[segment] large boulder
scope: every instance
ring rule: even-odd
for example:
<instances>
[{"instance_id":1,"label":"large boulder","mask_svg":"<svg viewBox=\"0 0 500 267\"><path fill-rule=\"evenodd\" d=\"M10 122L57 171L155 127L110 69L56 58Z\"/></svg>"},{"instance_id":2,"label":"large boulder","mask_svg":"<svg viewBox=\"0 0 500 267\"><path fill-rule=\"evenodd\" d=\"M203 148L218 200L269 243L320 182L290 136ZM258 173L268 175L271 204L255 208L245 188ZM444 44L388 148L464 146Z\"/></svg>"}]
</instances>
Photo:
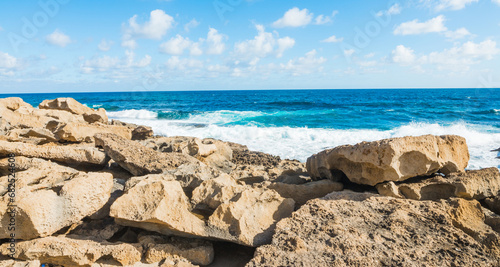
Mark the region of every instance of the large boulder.
<instances>
[{"instance_id":1,"label":"large boulder","mask_svg":"<svg viewBox=\"0 0 500 267\"><path fill-rule=\"evenodd\" d=\"M480 204L476 201L458 199L435 201L420 201L389 198L378 195L347 192L331 193L323 199L312 200L293 213L292 217L282 220L278 223L272 244L257 248L254 259L246 266L428 266L498 266L499 262L498 245L499 235L484 223Z\"/></svg>"},{"instance_id":2,"label":"large boulder","mask_svg":"<svg viewBox=\"0 0 500 267\"><path fill-rule=\"evenodd\" d=\"M122 126L118 126L102 124L94 123L96 124L78 123L67 123L58 128L55 132L57 139L62 141L77 142L94 142L94 135L101 133L110 133L115 134L122 137L126 139L132 139L132 132L129 128Z\"/></svg>"},{"instance_id":3,"label":"large boulder","mask_svg":"<svg viewBox=\"0 0 500 267\"><path fill-rule=\"evenodd\" d=\"M109 159L105 153L93 147L82 147L68 146L50 145L40 146L19 142L9 142L0 140L0 155L3 156L13 153L17 156L21 156L33 158L40 158L64 163L71 164L96 165L105 165Z\"/></svg>"},{"instance_id":4,"label":"large boulder","mask_svg":"<svg viewBox=\"0 0 500 267\"><path fill-rule=\"evenodd\" d=\"M376 187L380 194L388 196L420 200L432 200L443 199L453 197L482 200L482 199L494 197L500 194L500 171L496 168L489 168L478 170L470 170L460 173L453 173L445 177L439 176L411 182L407 181L398 183L390 182L379 184Z\"/></svg>"},{"instance_id":5,"label":"large boulder","mask_svg":"<svg viewBox=\"0 0 500 267\"><path fill-rule=\"evenodd\" d=\"M411 136L399 138L394 138L371 142L364 142L354 145L344 145L318 153L307 159L307 169L312 178L328 178L336 181L341 179L344 175L351 181L359 184L374 185L387 181L402 181L413 177L432 174L438 172L446 174L462 171L468 166L469 154L465 138L452 135L437 136L426 135L417 137Z\"/></svg>"},{"instance_id":6,"label":"large boulder","mask_svg":"<svg viewBox=\"0 0 500 267\"><path fill-rule=\"evenodd\" d=\"M45 100L39 104L39 109L45 109L62 110L70 112L77 115L82 115L87 123L92 123L96 122L107 123L108 119L105 110L101 108L97 110L92 109L80 103L72 98L59 98L52 100Z\"/></svg>"},{"instance_id":7,"label":"large boulder","mask_svg":"<svg viewBox=\"0 0 500 267\"><path fill-rule=\"evenodd\" d=\"M182 183L182 187L186 188L193 189L205 180L211 179L217 176L217 172L195 158L185 154L176 152L168 153L164 153L156 151L150 148L146 147L135 141L128 140L122 137L112 134L95 134L96 146L103 147L106 152L115 162L135 176L140 176L150 174L159 174L167 171L174 175Z\"/></svg>"},{"instance_id":8,"label":"large boulder","mask_svg":"<svg viewBox=\"0 0 500 267\"><path fill-rule=\"evenodd\" d=\"M314 181L303 184L295 185L297 184L289 184L278 182L275 183L267 182L263 184L268 188L274 190L284 198L292 198L295 202L297 206L303 205L308 201L312 199L323 197L328 194L335 191L339 191L343 190L343 184L338 182L334 182L330 180L326 179L327 180Z\"/></svg>"},{"instance_id":9,"label":"large boulder","mask_svg":"<svg viewBox=\"0 0 500 267\"><path fill-rule=\"evenodd\" d=\"M91 215L103 207L109 198L113 182L111 174L95 173L86 173L77 171L71 168L55 165L46 164L41 168L33 168L16 173L15 209L16 213L16 238L22 240L48 236L63 228L79 221L83 218ZM8 225L13 210L10 205L12 188L8 176L2 176L0 180L0 219L3 225ZM0 239L9 237L10 231L6 226L0 229Z\"/></svg>"},{"instance_id":10,"label":"large boulder","mask_svg":"<svg viewBox=\"0 0 500 267\"><path fill-rule=\"evenodd\" d=\"M233 185L228 176L223 175L215 180L207 180L200 185L204 190L194 189L193 198L207 206L212 210L204 217L195 213L179 182L170 174L162 174L160 175L149 175L140 179L133 179L127 182L125 194L117 199L111 207L110 214L118 224L135 227L168 235L224 240L249 246L257 246L269 243L276 223L280 219L290 216L294 208L294 201L282 197L273 190L245 186L241 188L232 188L229 184ZM222 190L226 192L217 197L217 190ZM222 188L225 183L228 187Z\"/></svg>"},{"instance_id":11,"label":"large boulder","mask_svg":"<svg viewBox=\"0 0 500 267\"><path fill-rule=\"evenodd\" d=\"M66 266L89 266L102 258L106 258L114 260L123 266L128 266L141 261L143 250L141 244L112 243L106 242L99 242L80 237L78 238L70 238L63 236L52 236L32 240L19 242L16 245L16 249L14 254L14 258L24 260L39 260L44 263ZM4 255L10 255L8 248L9 244L0 245L0 252Z\"/></svg>"}]
</instances>

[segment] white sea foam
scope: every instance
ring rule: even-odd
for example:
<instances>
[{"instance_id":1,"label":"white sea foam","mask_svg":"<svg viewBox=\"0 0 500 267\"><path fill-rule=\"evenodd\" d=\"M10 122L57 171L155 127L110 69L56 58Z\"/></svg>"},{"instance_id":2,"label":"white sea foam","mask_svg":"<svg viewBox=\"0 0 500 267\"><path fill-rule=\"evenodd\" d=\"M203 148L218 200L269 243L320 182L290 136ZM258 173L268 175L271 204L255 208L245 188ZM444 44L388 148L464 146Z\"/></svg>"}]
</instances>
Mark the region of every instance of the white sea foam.
<instances>
[{"instance_id":1,"label":"white sea foam","mask_svg":"<svg viewBox=\"0 0 500 267\"><path fill-rule=\"evenodd\" d=\"M123 119L156 119L159 115L155 112L150 111L145 109L137 110L131 109L133 110L127 110L112 112L107 112L107 116L112 118Z\"/></svg>"},{"instance_id":2,"label":"white sea foam","mask_svg":"<svg viewBox=\"0 0 500 267\"><path fill-rule=\"evenodd\" d=\"M389 130L347 129L331 129L247 126L238 125L234 126L222 126L221 124L241 119L241 116L251 117L260 116L258 112L248 112L220 111L191 116L188 120L156 120L156 113L144 110L128 111L108 112L108 116L127 122L150 126L156 134L168 136L193 136L201 138L214 138L246 145L251 149L277 155L283 158L296 159L304 161L311 155L325 149L346 144L354 144L364 141L370 141L393 137L414 136L429 134L439 135L454 134L462 136L466 138L471 158L468 168L472 169L499 166L500 160L496 159L497 153L489 151L500 147L500 131L492 127L462 123L458 123L451 125L446 125L423 123L412 123ZM200 123L207 127L198 127Z\"/></svg>"}]
</instances>

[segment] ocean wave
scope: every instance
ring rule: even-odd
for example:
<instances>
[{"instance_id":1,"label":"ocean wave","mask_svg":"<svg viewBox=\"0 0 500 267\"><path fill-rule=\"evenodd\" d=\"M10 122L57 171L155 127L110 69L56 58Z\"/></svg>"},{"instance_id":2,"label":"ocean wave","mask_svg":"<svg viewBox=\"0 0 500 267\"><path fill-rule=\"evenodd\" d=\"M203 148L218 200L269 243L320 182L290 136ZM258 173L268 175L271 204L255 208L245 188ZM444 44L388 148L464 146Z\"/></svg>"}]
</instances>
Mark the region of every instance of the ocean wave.
<instances>
[{"instance_id":1,"label":"ocean wave","mask_svg":"<svg viewBox=\"0 0 500 267\"><path fill-rule=\"evenodd\" d=\"M143 109L139 110L131 109L132 110L127 110L117 111L107 112L107 116L111 118L122 119L151 119L149 120L158 118L158 113L151 111Z\"/></svg>"},{"instance_id":2,"label":"ocean wave","mask_svg":"<svg viewBox=\"0 0 500 267\"><path fill-rule=\"evenodd\" d=\"M204 127L197 127L195 121L155 120L125 119L124 121L151 126L156 134L167 136L193 136L201 138L214 138L246 145L253 150L265 152L289 159L297 159L304 162L308 157L325 149L347 144L354 144L364 141L371 141L388 138L407 136L416 136L428 134L438 135L455 134L466 138L471 157L468 168L475 169L498 166L497 153L489 151L500 146L500 133L493 127L482 125L473 125L465 123L458 123L447 125L428 123L413 123L387 130L365 129L328 129L281 127L264 127L244 125L223 126L214 124L208 124L201 117L197 117L198 123L203 123ZM222 111L216 114L229 117L243 114L247 116L250 114ZM222 120L217 117L217 121Z\"/></svg>"}]
</instances>

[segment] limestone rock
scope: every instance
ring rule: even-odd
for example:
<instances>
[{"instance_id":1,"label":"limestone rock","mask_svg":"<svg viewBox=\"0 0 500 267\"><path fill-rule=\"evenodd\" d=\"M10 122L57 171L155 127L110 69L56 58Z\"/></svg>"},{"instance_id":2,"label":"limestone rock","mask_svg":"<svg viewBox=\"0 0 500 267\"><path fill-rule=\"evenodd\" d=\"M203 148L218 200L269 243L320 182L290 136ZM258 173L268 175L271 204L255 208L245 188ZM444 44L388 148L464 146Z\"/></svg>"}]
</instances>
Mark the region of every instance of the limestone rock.
<instances>
[{"instance_id":1,"label":"limestone rock","mask_svg":"<svg viewBox=\"0 0 500 267\"><path fill-rule=\"evenodd\" d=\"M175 152L182 153L194 157L212 167L226 173L230 173L234 166L232 162L232 151L229 145L221 141L213 139L201 139L193 137L180 137L164 137L149 139L141 143L146 146L152 148L157 151L168 153Z\"/></svg>"},{"instance_id":2,"label":"limestone rock","mask_svg":"<svg viewBox=\"0 0 500 267\"><path fill-rule=\"evenodd\" d=\"M204 207L214 210L218 208L222 203L228 203L236 195L247 189L247 187L240 184L230 176L226 174L222 174L217 178L205 181L193 191L191 199L192 205L201 209L206 208Z\"/></svg>"},{"instance_id":3,"label":"limestone rock","mask_svg":"<svg viewBox=\"0 0 500 267\"><path fill-rule=\"evenodd\" d=\"M5 256L5 259L2 259L0 255L0 267L40 267L41 265L40 261L39 260L27 261L16 260L12 259L9 257Z\"/></svg>"},{"instance_id":4,"label":"limestone rock","mask_svg":"<svg viewBox=\"0 0 500 267\"><path fill-rule=\"evenodd\" d=\"M252 165L263 166L269 168L276 167L279 163L281 161L280 157L267 154L262 152L250 151L247 147L238 144L230 143L230 147L232 148L233 152L233 162L237 165Z\"/></svg>"},{"instance_id":5,"label":"limestone rock","mask_svg":"<svg viewBox=\"0 0 500 267\"><path fill-rule=\"evenodd\" d=\"M175 234L181 236L204 236L205 228L205 223L190 212L191 208L189 201L178 181L160 180L157 175L141 180L115 201L110 208L110 216L115 218L117 223L123 225L136 227L161 233L167 235Z\"/></svg>"},{"instance_id":6,"label":"limestone rock","mask_svg":"<svg viewBox=\"0 0 500 267\"><path fill-rule=\"evenodd\" d=\"M496 195L498 196L487 198L485 200L486 207L497 214L499 214L500 216L500 196Z\"/></svg>"},{"instance_id":7,"label":"limestone rock","mask_svg":"<svg viewBox=\"0 0 500 267\"><path fill-rule=\"evenodd\" d=\"M446 177L438 176L431 178L420 180L415 182L407 181L397 184L390 182L377 185L377 189L382 195L420 200L430 200L443 199L452 197L456 197L481 200L490 197L494 197L500 193L500 171L496 168L489 168L478 170L472 170L461 173L453 173Z\"/></svg>"},{"instance_id":8,"label":"limestone rock","mask_svg":"<svg viewBox=\"0 0 500 267\"><path fill-rule=\"evenodd\" d=\"M132 140L145 140L154 136L154 133L151 127L143 126L138 126L132 130Z\"/></svg>"},{"instance_id":9,"label":"limestone rock","mask_svg":"<svg viewBox=\"0 0 500 267\"><path fill-rule=\"evenodd\" d=\"M13 153L17 156L21 156L33 158L41 158L64 163L75 164L98 165L104 165L109 159L104 152L92 147L56 146L58 145L48 146L38 146L30 144L17 142L9 142L0 140L0 155L4 156Z\"/></svg>"},{"instance_id":10,"label":"limestone rock","mask_svg":"<svg viewBox=\"0 0 500 267\"><path fill-rule=\"evenodd\" d=\"M89 123L97 122L106 123L108 122L108 119L105 110L101 108L97 111L83 105L74 99L72 98L58 98L53 100L45 100L39 105L39 109L47 109L62 110L70 112L77 115L83 115L84 119Z\"/></svg>"},{"instance_id":11,"label":"limestone rock","mask_svg":"<svg viewBox=\"0 0 500 267\"><path fill-rule=\"evenodd\" d=\"M66 235L69 237L76 237L76 238L84 236L91 240L98 241L105 241L110 239L118 232L124 228L123 226L119 225L114 222L113 218L107 216L107 218L95 220L91 220L83 222L79 222L73 226L69 228Z\"/></svg>"},{"instance_id":12,"label":"limestone rock","mask_svg":"<svg viewBox=\"0 0 500 267\"><path fill-rule=\"evenodd\" d=\"M265 181L278 182L289 184L302 184L311 181L304 164L297 161L286 160L282 160L272 167L267 167L263 165L237 165L230 174L234 179L250 184L260 183Z\"/></svg>"},{"instance_id":13,"label":"limestone rock","mask_svg":"<svg viewBox=\"0 0 500 267\"><path fill-rule=\"evenodd\" d=\"M81 238L70 238L62 236L52 236L32 240L19 242L16 245L16 252L14 256L16 259L29 260L38 260L44 263L67 266L89 266L97 261L101 258L109 257L124 266L131 265L135 263L140 262L143 250L141 244L112 243L106 242L98 242ZM0 252L5 255L8 255L7 246L9 244L0 245Z\"/></svg>"},{"instance_id":14,"label":"limestone rock","mask_svg":"<svg viewBox=\"0 0 500 267\"><path fill-rule=\"evenodd\" d=\"M29 169L25 171L16 173L17 182L16 199L16 238L24 240L51 235L64 227L69 226L87 216L91 215L104 206L109 199L112 186L112 176L108 174L79 172L70 168L60 166L43 169ZM9 193L8 176L0 177L0 196L0 217L2 225L8 225L12 209L7 206L10 200ZM0 229L0 238L7 238L10 233L6 227Z\"/></svg>"},{"instance_id":15,"label":"limestone rock","mask_svg":"<svg viewBox=\"0 0 500 267\"><path fill-rule=\"evenodd\" d=\"M267 245L257 248L254 259L246 266L425 266L498 266L499 262L495 242L488 242L481 238L487 236L496 241L499 236L486 225L481 217L481 210L477 201L469 201L461 199L434 201L420 201L382 197L371 194L362 194L342 191L333 193L324 199L311 200L288 218L279 222L271 245Z\"/></svg>"},{"instance_id":16,"label":"limestone rock","mask_svg":"<svg viewBox=\"0 0 500 267\"><path fill-rule=\"evenodd\" d=\"M6 98L0 99L0 106L3 106L9 109L10 110L15 111L23 107L30 109L33 109L33 106L23 101L21 98L17 97L10 97Z\"/></svg>"},{"instance_id":17,"label":"limestone rock","mask_svg":"<svg viewBox=\"0 0 500 267\"><path fill-rule=\"evenodd\" d=\"M158 152L150 148L144 146L135 141L128 140L122 137L112 134L97 134L95 137L97 146L103 147L106 152L114 161L134 175L139 176L150 174L156 174L161 173L165 170L172 170L186 163L197 163L196 159L180 153L164 153Z\"/></svg>"},{"instance_id":18,"label":"limestone rock","mask_svg":"<svg viewBox=\"0 0 500 267\"><path fill-rule=\"evenodd\" d=\"M139 235L139 242L147 249L145 255L145 263L151 263L158 262L164 259L168 259L177 256L185 259L195 264L204 265L208 265L214 260L214 250L212 245L210 242L198 239L190 239L175 237L165 237L157 235Z\"/></svg>"},{"instance_id":19,"label":"limestone rock","mask_svg":"<svg viewBox=\"0 0 500 267\"><path fill-rule=\"evenodd\" d=\"M280 182L274 183L267 182L265 185L267 188L275 190L280 195L285 198L289 198L293 199L298 206L305 204L309 200L322 197L334 191L341 191L343 188L343 184L329 180L320 180L298 185L281 183Z\"/></svg>"},{"instance_id":20,"label":"limestone rock","mask_svg":"<svg viewBox=\"0 0 500 267\"><path fill-rule=\"evenodd\" d=\"M215 237L223 239L241 244L255 247L270 243L277 222L282 219L290 216L294 209L294 201L288 198L284 198L274 191L270 190L256 189L252 188L244 191L231 201L220 205L208 219L208 227L212 229L216 229ZM227 234L228 233L234 238L229 238Z\"/></svg>"},{"instance_id":21,"label":"limestone rock","mask_svg":"<svg viewBox=\"0 0 500 267\"><path fill-rule=\"evenodd\" d=\"M72 142L93 142L94 136L99 133L110 133L115 134L129 140L132 138L132 133L130 129L126 127L101 124L69 123L64 125L57 129L55 133L59 141L60 140Z\"/></svg>"},{"instance_id":22,"label":"limestone rock","mask_svg":"<svg viewBox=\"0 0 500 267\"><path fill-rule=\"evenodd\" d=\"M371 142L364 142L354 145L346 145L323 151L308 158L307 163L307 169L312 178L327 178L338 181L344 174L350 181L360 184L373 185L386 181L402 181L413 177L432 174L438 172L446 174L462 171L468 165L469 155L465 138L451 135L440 136L427 135L418 137L410 136L399 138L394 138Z\"/></svg>"}]
</instances>

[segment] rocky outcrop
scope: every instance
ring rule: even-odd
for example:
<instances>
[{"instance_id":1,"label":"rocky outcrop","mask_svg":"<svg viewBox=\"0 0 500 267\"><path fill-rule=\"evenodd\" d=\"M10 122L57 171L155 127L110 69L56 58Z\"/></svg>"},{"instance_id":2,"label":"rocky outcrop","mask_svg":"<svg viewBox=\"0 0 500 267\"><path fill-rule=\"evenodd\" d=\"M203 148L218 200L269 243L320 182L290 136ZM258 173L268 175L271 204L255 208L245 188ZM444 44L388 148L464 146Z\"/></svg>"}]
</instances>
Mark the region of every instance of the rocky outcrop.
<instances>
[{"instance_id":1,"label":"rocky outcrop","mask_svg":"<svg viewBox=\"0 0 500 267\"><path fill-rule=\"evenodd\" d=\"M421 201L397 199L367 194L351 193L333 193L322 199L312 200L295 212L292 216L279 222L271 245L267 245L257 248L254 259L246 266L411 266L415 265L436 266L498 266L497 242L499 235L486 225L478 202L455 199L437 202L433 201ZM486 237L490 239L489 245L485 245L478 241Z\"/></svg>"},{"instance_id":2,"label":"rocky outcrop","mask_svg":"<svg viewBox=\"0 0 500 267\"><path fill-rule=\"evenodd\" d=\"M103 124L72 123L68 123L61 126L55 131L55 135L58 140L72 142L94 142L94 136L99 133L108 133L115 134L129 140L132 138L132 132L129 128L122 126L107 125Z\"/></svg>"},{"instance_id":3,"label":"rocky outcrop","mask_svg":"<svg viewBox=\"0 0 500 267\"><path fill-rule=\"evenodd\" d=\"M446 177L441 176L437 176L412 182L404 182L396 184L392 182L383 183L376 186L377 189L380 194L388 196L412 199L421 200L430 200L445 199L453 197L482 200L483 199L497 196L500 192L500 171L496 168L487 168L489 169L473 170L460 173L453 173Z\"/></svg>"},{"instance_id":4,"label":"rocky outcrop","mask_svg":"<svg viewBox=\"0 0 500 267\"><path fill-rule=\"evenodd\" d=\"M298 206L305 204L309 200L323 197L328 194L335 191L339 191L343 190L343 184L338 182L334 182L330 180L320 180L298 185L292 184L287 184L278 182L276 183L267 182L263 185L266 187L274 190L284 198L289 198L293 199Z\"/></svg>"},{"instance_id":5,"label":"rocky outcrop","mask_svg":"<svg viewBox=\"0 0 500 267\"><path fill-rule=\"evenodd\" d=\"M23 240L48 236L63 228L79 221L85 217L91 215L103 207L109 198L113 182L110 174L80 172L70 168L52 166L42 169L30 169L16 174L17 182L17 188L15 192L16 216L16 238ZM8 225L13 208L9 206L11 199L8 193L11 189L8 176L2 176L0 180L0 217L2 225ZM0 229L0 238L9 238L10 232L6 226Z\"/></svg>"},{"instance_id":6,"label":"rocky outcrop","mask_svg":"<svg viewBox=\"0 0 500 267\"><path fill-rule=\"evenodd\" d=\"M446 174L463 171L468 164L469 154L465 138L451 135L441 136L426 135L416 137L410 136L399 138L394 138L371 142L364 142L354 145L346 145L323 151L307 159L307 169L312 178L327 178L337 181L345 175L350 181L359 184L374 185L386 181L402 181L417 176L430 175L437 172Z\"/></svg>"},{"instance_id":7,"label":"rocky outcrop","mask_svg":"<svg viewBox=\"0 0 500 267\"><path fill-rule=\"evenodd\" d=\"M0 140L0 156L5 156L13 152L17 156L21 156L33 158L40 158L65 163L72 164L95 165L105 165L109 159L104 152L92 147L82 147L68 146L52 145L40 146L18 142L9 142Z\"/></svg>"},{"instance_id":8,"label":"rocky outcrop","mask_svg":"<svg viewBox=\"0 0 500 267\"><path fill-rule=\"evenodd\" d=\"M110 215L115 218L117 223L157 232L167 235L174 235L188 237L202 237L212 239L224 240L250 246L258 246L269 242L276 222L290 215L293 210L294 204L293 199L285 199L272 190L256 189L248 187L242 188L242 192L228 192L228 196L212 197L215 193L202 195L212 186L216 189L222 189L221 184L228 183L228 176L223 176L215 182L209 181L203 182L201 186L206 190L196 189L193 199L197 199L201 203L207 202L213 213L205 218L201 218L192 212L192 207L179 182L175 181L174 177L166 175L150 175L140 180L130 183L126 186L127 192L115 201L111 207ZM233 190L229 185L225 190Z\"/></svg>"},{"instance_id":9,"label":"rocky outcrop","mask_svg":"<svg viewBox=\"0 0 500 267\"><path fill-rule=\"evenodd\" d=\"M47 109L60 110L67 111L73 114L82 115L85 121L89 123L99 122L103 123L107 123L108 119L105 110L101 108L97 110L92 109L83 105L74 99L72 98L59 98L52 100L46 100L39 104L39 109Z\"/></svg>"}]
</instances>

